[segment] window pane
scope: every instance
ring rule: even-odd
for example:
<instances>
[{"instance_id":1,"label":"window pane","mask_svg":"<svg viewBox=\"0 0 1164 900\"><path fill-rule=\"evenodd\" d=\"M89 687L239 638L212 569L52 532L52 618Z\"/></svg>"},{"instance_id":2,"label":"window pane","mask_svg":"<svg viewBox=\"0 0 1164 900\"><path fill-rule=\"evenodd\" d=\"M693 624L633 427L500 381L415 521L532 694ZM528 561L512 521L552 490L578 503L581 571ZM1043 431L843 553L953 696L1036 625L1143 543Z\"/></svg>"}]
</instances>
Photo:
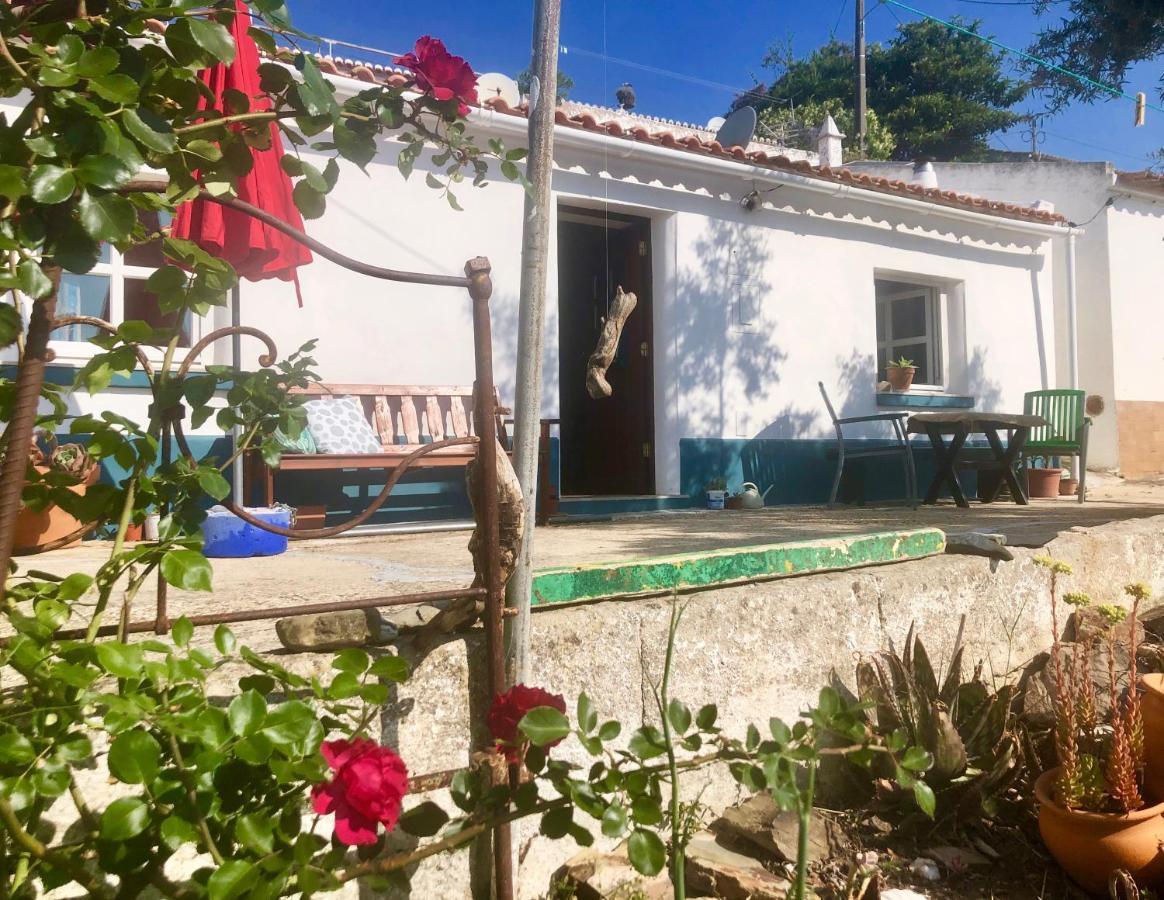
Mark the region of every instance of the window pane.
<instances>
[{"instance_id":1,"label":"window pane","mask_svg":"<svg viewBox=\"0 0 1164 900\"><path fill-rule=\"evenodd\" d=\"M885 321L887 304L882 302L876 302L876 336L878 343L888 339L886 333L886 325Z\"/></svg>"},{"instance_id":2,"label":"window pane","mask_svg":"<svg viewBox=\"0 0 1164 900\"><path fill-rule=\"evenodd\" d=\"M127 265L155 269L164 265L165 261L162 250L162 239L156 239L136 246L126 252L124 260ZM147 233L156 233L171 224L172 216L167 212L139 211L138 218L145 228Z\"/></svg>"},{"instance_id":3,"label":"window pane","mask_svg":"<svg viewBox=\"0 0 1164 900\"><path fill-rule=\"evenodd\" d=\"M922 295L893 300L891 306L891 321L892 336L894 340L922 337L926 336L926 316L927 298Z\"/></svg>"},{"instance_id":4,"label":"window pane","mask_svg":"<svg viewBox=\"0 0 1164 900\"><path fill-rule=\"evenodd\" d=\"M109 307L110 280L108 276L84 274L63 273L61 279L57 303L57 315L61 317L81 315L91 316L107 320L110 314ZM94 326L75 324L54 330L52 337L54 340L77 341L87 341L99 333Z\"/></svg>"},{"instance_id":5,"label":"window pane","mask_svg":"<svg viewBox=\"0 0 1164 900\"><path fill-rule=\"evenodd\" d=\"M124 283L124 321L144 321L156 329L173 329L177 323L177 314L172 313L163 314L159 309L156 295L146 289L145 280L127 278ZM190 347L191 318L188 313L182 323L181 336L178 347Z\"/></svg>"},{"instance_id":6,"label":"window pane","mask_svg":"<svg viewBox=\"0 0 1164 900\"><path fill-rule=\"evenodd\" d=\"M925 384L932 384L927 359L928 353L926 343L916 343L918 344L895 345L893 349L893 359L899 359L903 356L912 360L917 369L914 379L914 383Z\"/></svg>"}]
</instances>

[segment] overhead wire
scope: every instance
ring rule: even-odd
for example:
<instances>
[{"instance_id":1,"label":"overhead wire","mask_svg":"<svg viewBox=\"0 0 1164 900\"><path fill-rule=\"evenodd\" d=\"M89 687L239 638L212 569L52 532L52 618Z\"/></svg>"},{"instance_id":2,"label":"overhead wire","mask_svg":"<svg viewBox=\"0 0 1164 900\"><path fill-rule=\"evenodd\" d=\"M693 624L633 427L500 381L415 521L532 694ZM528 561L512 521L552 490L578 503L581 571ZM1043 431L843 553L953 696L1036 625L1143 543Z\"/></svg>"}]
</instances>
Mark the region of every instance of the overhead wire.
<instances>
[{"instance_id":1,"label":"overhead wire","mask_svg":"<svg viewBox=\"0 0 1164 900\"><path fill-rule=\"evenodd\" d=\"M842 0L836 19L830 33L830 40L834 39L847 5L848 0Z\"/></svg>"}]
</instances>

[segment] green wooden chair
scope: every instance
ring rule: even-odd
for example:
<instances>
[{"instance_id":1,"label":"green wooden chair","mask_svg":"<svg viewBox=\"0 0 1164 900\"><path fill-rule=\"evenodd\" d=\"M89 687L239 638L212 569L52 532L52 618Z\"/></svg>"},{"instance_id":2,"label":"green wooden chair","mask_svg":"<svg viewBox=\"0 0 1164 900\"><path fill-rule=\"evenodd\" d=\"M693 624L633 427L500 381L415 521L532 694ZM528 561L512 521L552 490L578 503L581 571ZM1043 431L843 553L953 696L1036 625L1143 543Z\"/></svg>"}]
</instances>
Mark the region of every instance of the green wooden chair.
<instances>
[{"instance_id":1,"label":"green wooden chair","mask_svg":"<svg viewBox=\"0 0 1164 900\"><path fill-rule=\"evenodd\" d=\"M1050 425L1032 428L1022 453L1023 461L1035 457L1077 456L1079 460L1078 502L1084 502L1085 494L1088 439L1091 421L1085 414L1085 394L1083 390L1057 389L1026 392L1024 402L1024 413L1042 416Z\"/></svg>"}]
</instances>

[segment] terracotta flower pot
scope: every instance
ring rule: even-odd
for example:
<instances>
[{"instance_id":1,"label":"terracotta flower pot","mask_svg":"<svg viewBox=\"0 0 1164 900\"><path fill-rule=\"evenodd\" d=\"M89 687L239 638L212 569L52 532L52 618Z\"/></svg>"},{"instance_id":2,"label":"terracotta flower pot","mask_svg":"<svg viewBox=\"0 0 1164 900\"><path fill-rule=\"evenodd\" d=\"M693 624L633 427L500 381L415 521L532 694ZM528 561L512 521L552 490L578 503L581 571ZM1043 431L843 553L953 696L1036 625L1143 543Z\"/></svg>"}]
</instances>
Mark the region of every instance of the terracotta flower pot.
<instances>
[{"instance_id":1,"label":"terracotta flower pot","mask_svg":"<svg viewBox=\"0 0 1164 900\"><path fill-rule=\"evenodd\" d=\"M1164 674L1145 674L1138 679L1142 688L1141 709L1144 733L1145 767L1145 790L1155 796L1164 796L1164 724Z\"/></svg>"},{"instance_id":2,"label":"terracotta flower pot","mask_svg":"<svg viewBox=\"0 0 1164 900\"><path fill-rule=\"evenodd\" d=\"M1062 473L1060 469L1031 468L1026 468L1027 486L1028 496L1032 498L1058 498L1059 490Z\"/></svg>"},{"instance_id":3,"label":"terracotta flower pot","mask_svg":"<svg viewBox=\"0 0 1164 900\"><path fill-rule=\"evenodd\" d=\"M23 505L17 517L14 546L15 552L28 552L37 550L76 532L82 527L82 523L72 515L54 504L40 510L34 510ZM99 468L95 465L83 483L67 488L78 495L84 495L88 486L96 482L99 475ZM36 466L37 471L43 474L49 471L48 467ZM80 541L80 535L76 540L65 546L70 546Z\"/></svg>"},{"instance_id":4,"label":"terracotta flower pot","mask_svg":"<svg viewBox=\"0 0 1164 900\"><path fill-rule=\"evenodd\" d=\"M912 383L917 371L917 367L908 367L888 366L886 369L886 376L894 392L908 392L912 385Z\"/></svg>"},{"instance_id":5,"label":"terracotta flower pot","mask_svg":"<svg viewBox=\"0 0 1164 900\"><path fill-rule=\"evenodd\" d=\"M1091 893L1106 897L1110 873L1119 869L1127 870L1141 887L1153 886L1164 879L1164 803L1155 804L1128 814L1096 813L1066 809L1052 799L1052 786L1059 769L1053 769L1040 775L1035 785L1035 793L1039 806L1039 830L1045 844L1058 863L1074 881Z\"/></svg>"},{"instance_id":6,"label":"terracotta flower pot","mask_svg":"<svg viewBox=\"0 0 1164 900\"><path fill-rule=\"evenodd\" d=\"M1067 477L1063 477L1060 482L1059 489L1060 496L1074 496L1077 492L1079 484L1078 479Z\"/></svg>"}]
</instances>

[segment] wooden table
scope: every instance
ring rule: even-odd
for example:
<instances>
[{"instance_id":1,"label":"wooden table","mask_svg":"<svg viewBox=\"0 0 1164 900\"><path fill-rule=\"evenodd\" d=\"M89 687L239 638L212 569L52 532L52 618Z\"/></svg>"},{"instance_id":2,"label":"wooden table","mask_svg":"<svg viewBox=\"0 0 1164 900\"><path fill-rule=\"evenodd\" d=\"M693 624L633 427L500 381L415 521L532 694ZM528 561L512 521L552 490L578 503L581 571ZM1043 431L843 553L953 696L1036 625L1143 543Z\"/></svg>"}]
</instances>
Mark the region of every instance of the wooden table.
<instances>
[{"instance_id":1,"label":"wooden table","mask_svg":"<svg viewBox=\"0 0 1164 900\"><path fill-rule=\"evenodd\" d=\"M917 413L908 418L907 432L927 435L935 452L937 471L923 502L927 504L935 504L943 486L948 483L952 496L959 507L970 507L957 476L959 457L970 434L985 434L993 458L987 467L1001 473L1003 478L984 501L991 502L996 499L1004 479L1015 502L1026 505L1029 501L1015 473L1015 465L1027 440L1031 428L1048 425L1041 416L1020 414L988 413L966 410L958 411ZM998 434L1004 430L1010 434L1005 448Z\"/></svg>"}]
</instances>

